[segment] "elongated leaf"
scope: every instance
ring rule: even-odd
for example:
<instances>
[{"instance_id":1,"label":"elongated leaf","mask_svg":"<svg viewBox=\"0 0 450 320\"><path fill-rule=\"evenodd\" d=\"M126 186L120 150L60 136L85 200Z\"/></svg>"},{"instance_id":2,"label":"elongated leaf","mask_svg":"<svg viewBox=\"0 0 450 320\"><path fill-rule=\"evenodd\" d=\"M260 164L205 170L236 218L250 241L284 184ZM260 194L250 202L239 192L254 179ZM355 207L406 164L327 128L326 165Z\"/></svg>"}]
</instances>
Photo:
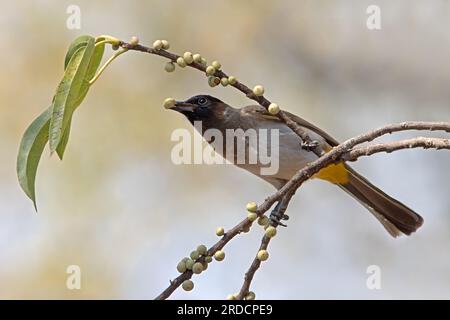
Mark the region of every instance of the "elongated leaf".
<instances>
[{"instance_id":1,"label":"elongated leaf","mask_svg":"<svg viewBox=\"0 0 450 320\"><path fill-rule=\"evenodd\" d=\"M105 45L104 43L99 45L95 46L94 52L91 59L86 75L87 80L91 80L94 76L101 62L104 53ZM104 38L97 38L94 43L97 43L104 40Z\"/></svg>"},{"instance_id":2,"label":"elongated leaf","mask_svg":"<svg viewBox=\"0 0 450 320\"><path fill-rule=\"evenodd\" d=\"M64 70L66 69L69 62L73 55L79 48L84 47L85 47L90 39L94 38L88 35L83 35L78 37L70 44L70 45L66 54L64 64Z\"/></svg>"},{"instance_id":3,"label":"elongated leaf","mask_svg":"<svg viewBox=\"0 0 450 320\"><path fill-rule=\"evenodd\" d=\"M71 121L70 119L69 123L64 131L63 135L59 144L56 150L57 154L61 161L63 158L65 151L69 138L71 127Z\"/></svg>"},{"instance_id":4,"label":"elongated leaf","mask_svg":"<svg viewBox=\"0 0 450 320\"><path fill-rule=\"evenodd\" d=\"M89 82L95 75L100 64L104 53L105 44L102 44L95 46L94 52L91 58L86 74L85 78L82 83L80 91L80 95L74 104L74 109L76 109L81 103L85 97L90 87ZM59 144L56 151L60 159L62 160L68 141L70 133L71 123L71 118L69 123L64 131L63 135ZM97 42L104 40L104 38L97 38L96 41Z\"/></svg>"},{"instance_id":5,"label":"elongated leaf","mask_svg":"<svg viewBox=\"0 0 450 320\"><path fill-rule=\"evenodd\" d=\"M94 46L95 39L90 36L80 36L70 46L66 55L64 66L65 71L64 76L58 87L51 106L32 122L25 132L20 145L17 161L17 171L19 182L23 190L32 201L37 211L35 192L35 182L38 165L44 148L47 142L51 139L51 148L53 152L56 148L58 155L62 160L69 137L73 112L81 103L85 97L90 87L89 82L95 75L103 57L105 44ZM103 40L103 38L97 38L96 42Z\"/></svg>"},{"instance_id":6,"label":"elongated leaf","mask_svg":"<svg viewBox=\"0 0 450 320\"><path fill-rule=\"evenodd\" d=\"M52 112L52 108L50 107L31 123L23 135L20 145L17 161L17 171L19 182L23 190L32 201L37 211L35 195L35 181L37 169L43 150L49 138L49 125Z\"/></svg>"},{"instance_id":7,"label":"elongated leaf","mask_svg":"<svg viewBox=\"0 0 450 320\"><path fill-rule=\"evenodd\" d=\"M83 83L85 80L89 65L94 52L94 40L93 38L88 41L86 46L78 49L72 56L65 71L64 76L57 89L53 106L53 111L50 123L50 135L49 139L51 152L55 151L61 141L64 132L67 127L76 107L80 102L80 96L86 95L86 92L82 92Z\"/></svg>"},{"instance_id":8,"label":"elongated leaf","mask_svg":"<svg viewBox=\"0 0 450 320\"><path fill-rule=\"evenodd\" d=\"M84 99L90 86L89 82L95 75L99 67L104 54L105 44L101 44L96 46L95 47L92 56L87 69L86 74L81 86L80 92L81 92L78 98L75 103L75 108L79 106ZM97 38L95 42L98 42L104 40L104 38Z\"/></svg>"}]
</instances>

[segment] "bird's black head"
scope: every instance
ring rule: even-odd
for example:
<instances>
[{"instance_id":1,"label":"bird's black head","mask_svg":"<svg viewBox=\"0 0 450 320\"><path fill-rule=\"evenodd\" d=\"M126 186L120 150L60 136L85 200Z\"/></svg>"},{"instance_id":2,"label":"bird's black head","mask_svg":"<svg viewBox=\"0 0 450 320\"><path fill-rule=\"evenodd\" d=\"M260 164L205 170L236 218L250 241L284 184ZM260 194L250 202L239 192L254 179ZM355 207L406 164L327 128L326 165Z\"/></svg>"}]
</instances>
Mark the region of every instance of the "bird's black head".
<instances>
[{"instance_id":1,"label":"bird's black head","mask_svg":"<svg viewBox=\"0 0 450 320\"><path fill-rule=\"evenodd\" d=\"M212 96L208 95L197 95L190 98L185 101L176 101L175 105L169 109L179 112L186 116L191 123L195 121L203 121L208 120L217 116L222 113L224 109L227 105L220 100Z\"/></svg>"}]
</instances>

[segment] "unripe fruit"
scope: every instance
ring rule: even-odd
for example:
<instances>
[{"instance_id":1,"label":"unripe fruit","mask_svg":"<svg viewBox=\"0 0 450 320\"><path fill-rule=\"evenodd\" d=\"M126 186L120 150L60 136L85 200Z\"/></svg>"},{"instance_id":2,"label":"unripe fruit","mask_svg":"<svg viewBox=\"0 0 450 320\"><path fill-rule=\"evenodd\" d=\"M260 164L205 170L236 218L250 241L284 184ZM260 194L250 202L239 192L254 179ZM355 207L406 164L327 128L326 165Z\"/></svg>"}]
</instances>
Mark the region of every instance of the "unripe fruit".
<instances>
[{"instance_id":1,"label":"unripe fruit","mask_svg":"<svg viewBox=\"0 0 450 320\"><path fill-rule=\"evenodd\" d=\"M247 233L251 230L250 229L251 225L247 225L249 226L245 226L242 230L242 232Z\"/></svg>"},{"instance_id":2,"label":"unripe fruit","mask_svg":"<svg viewBox=\"0 0 450 320\"><path fill-rule=\"evenodd\" d=\"M266 226L268 224L269 220L267 217L268 216L262 215L264 216L260 216L258 219L258 224L262 226Z\"/></svg>"},{"instance_id":3,"label":"unripe fruit","mask_svg":"<svg viewBox=\"0 0 450 320\"><path fill-rule=\"evenodd\" d=\"M216 235L219 236L223 236L225 232L224 233L224 228L222 227L218 227L216 230Z\"/></svg>"},{"instance_id":4,"label":"unripe fruit","mask_svg":"<svg viewBox=\"0 0 450 320\"><path fill-rule=\"evenodd\" d=\"M207 64L207 60L206 59L202 57L201 60L201 64L206 66Z\"/></svg>"},{"instance_id":5,"label":"unripe fruit","mask_svg":"<svg viewBox=\"0 0 450 320\"><path fill-rule=\"evenodd\" d=\"M255 293L251 291L245 296L245 300L255 300L256 295L255 294Z\"/></svg>"},{"instance_id":6,"label":"unripe fruit","mask_svg":"<svg viewBox=\"0 0 450 320\"><path fill-rule=\"evenodd\" d=\"M182 288L186 291L190 291L194 288L194 284L192 280L185 280L182 284Z\"/></svg>"},{"instance_id":7,"label":"unripe fruit","mask_svg":"<svg viewBox=\"0 0 450 320\"><path fill-rule=\"evenodd\" d=\"M189 260L191 259L189 257L185 257L180 261L185 263Z\"/></svg>"},{"instance_id":8,"label":"unripe fruit","mask_svg":"<svg viewBox=\"0 0 450 320\"><path fill-rule=\"evenodd\" d=\"M198 259L200 255L198 251L196 250L195 250L191 252L190 257L193 261L194 260Z\"/></svg>"},{"instance_id":9,"label":"unripe fruit","mask_svg":"<svg viewBox=\"0 0 450 320\"><path fill-rule=\"evenodd\" d=\"M224 260L225 256L225 254L222 250L218 250L214 255L214 257L216 261L220 261Z\"/></svg>"},{"instance_id":10,"label":"unripe fruit","mask_svg":"<svg viewBox=\"0 0 450 320\"><path fill-rule=\"evenodd\" d=\"M171 62L167 62L165 65L165 71L168 72L173 72L175 69L175 64Z\"/></svg>"},{"instance_id":11,"label":"unripe fruit","mask_svg":"<svg viewBox=\"0 0 450 320\"><path fill-rule=\"evenodd\" d=\"M187 270L186 265L186 263L182 261L180 261L177 266L177 268L178 272L183 273Z\"/></svg>"},{"instance_id":12,"label":"unripe fruit","mask_svg":"<svg viewBox=\"0 0 450 320\"><path fill-rule=\"evenodd\" d=\"M217 61L214 61L210 64L217 70L219 70L221 68L221 64Z\"/></svg>"},{"instance_id":13,"label":"unripe fruit","mask_svg":"<svg viewBox=\"0 0 450 320\"><path fill-rule=\"evenodd\" d=\"M209 76L215 75L213 74L217 71L216 70L213 66L208 66L206 69L206 74Z\"/></svg>"},{"instance_id":14,"label":"unripe fruit","mask_svg":"<svg viewBox=\"0 0 450 320\"><path fill-rule=\"evenodd\" d=\"M117 44L113 44L112 46L112 50L116 51L117 50L121 47Z\"/></svg>"},{"instance_id":15,"label":"unripe fruit","mask_svg":"<svg viewBox=\"0 0 450 320\"><path fill-rule=\"evenodd\" d=\"M202 264L203 268L203 271L207 270L208 266L208 263L207 262L203 262Z\"/></svg>"},{"instance_id":16,"label":"unripe fruit","mask_svg":"<svg viewBox=\"0 0 450 320\"><path fill-rule=\"evenodd\" d=\"M224 87L228 85L229 83L228 78L225 78L225 77L221 79L221 83Z\"/></svg>"},{"instance_id":17,"label":"unripe fruit","mask_svg":"<svg viewBox=\"0 0 450 320\"><path fill-rule=\"evenodd\" d=\"M262 96L264 93L264 87L260 85L256 85L253 89L253 93L257 96Z\"/></svg>"},{"instance_id":18,"label":"unripe fruit","mask_svg":"<svg viewBox=\"0 0 450 320\"><path fill-rule=\"evenodd\" d=\"M204 245L200 245L197 247L197 251L198 251L200 255L206 255L207 251L207 247Z\"/></svg>"},{"instance_id":19,"label":"unripe fruit","mask_svg":"<svg viewBox=\"0 0 450 320\"><path fill-rule=\"evenodd\" d=\"M136 45L140 42L139 41L138 37L134 36L132 36L130 40L130 44L132 45Z\"/></svg>"},{"instance_id":20,"label":"unripe fruit","mask_svg":"<svg viewBox=\"0 0 450 320\"><path fill-rule=\"evenodd\" d=\"M183 57L178 57L176 62L177 62L178 65L183 68L187 66L187 64Z\"/></svg>"},{"instance_id":21,"label":"unripe fruit","mask_svg":"<svg viewBox=\"0 0 450 320\"><path fill-rule=\"evenodd\" d=\"M275 103L271 103L268 108L269 113L273 115L274 115L278 114L280 110L279 106Z\"/></svg>"},{"instance_id":22,"label":"unripe fruit","mask_svg":"<svg viewBox=\"0 0 450 320\"><path fill-rule=\"evenodd\" d=\"M191 259L187 260L185 263L186 267L188 270L192 270L193 264L194 266L194 261Z\"/></svg>"},{"instance_id":23,"label":"unripe fruit","mask_svg":"<svg viewBox=\"0 0 450 320\"><path fill-rule=\"evenodd\" d=\"M237 300L236 295L231 294L227 296L227 300L236 300L236 298Z\"/></svg>"},{"instance_id":24,"label":"unripe fruit","mask_svg":"<svg viewBox=\"0 0 450 320\"><path fill-rule=\"evenodd\" d=\"M250 202L248 203L247 203L246 207L247 211L252 212L256 212L257 210L257 204L254 202Z\"/></svg>"},{"instance_id":25,"label":"unripe fruit","mask_svg":"<svg viewBox=\"0 0 450 320\"><path fill-rule=\"evenodd\" d=\"M165 99L163 104L164 108L168 109L173 107L174 105L175 107L175 100L172 98L167 98Z\"/></svg>"},{"instance_id":26,"label":"unripe fruit","mask_svg":"<svg viewBox=\"0 0 450 320\"><path fill-rule=\"evenodd\" d=\"M199 274L203 271L203 267L202 263L198 262L193 265L192 270L194 274Z\"/></svg>"},{"instance_id":27,"label":"unripe fruit","mask_svg":"<svg viewBox=\"0 0 450 320\"><path fill-rule=\"evenodd\" d=\"M269 253L265 250L260 250L257 255L258 260L262 261L266 261L269 257Z\"/></svg>"},{"instance_id":28,"label":"unripe fruit","mask_svg":"<svg viewBox=\"0 0 450 320\"><path fill-rule=\"evenodd\" d=\"M187 64L191 64L194 61L193 56L191 52L185 52L183 55L183 57L185 61Z\"/></svg>"},{"instance_id":29,"label":"unripe fruit","mask_svg":"<svg viewBox=\"0 0 450 320\"><path fill-rule=\"evenodd\" d=\"M154 41L153 45L153 49L158 50L160 50L163 46L163 44L161 40L157 40L155 41Z\"/></svg>"},{"instance_id":30,"label":"unripe fruit","mask_svg":"<svg viewBox=\"0 0 450 320\"><path fill-rule=\"evenodd\" d=\"M214 87L218 85L219 83L220 85L220 79L218 77L210 76L208 79L208 84L212 87Z\"/></svg>"},{"instance_id":31,"label":"unripe fruit","mask_svg":"<svg viewBox=\"0 0 450 320\"><path fill-rule=\"evenodd\" d=\"M162 49L167 50L170 48L170 43L166 40L161 40L162 45Z\"/></svg>"},{"instance_id":32,"label":"unripe fruit","mask_svg":"<svg viewBox=\"0 0 450 320\"><path fill-rule=\"evenodd\" d=\"M193 60L198 63L201 63L202 59L201 55L197 53L198 54L194 54L193 56Z\"/></svg>"},{"instance_id":33,"label":"unripe fruit","mask_svg":"<svg viewBox=\"0 0 450 320\"><path fill-rule=\"evenodd\" d=\"M207 263L211 263L212 261L212 257L210 256L206 256L205 259L206 264Z\"/></svg>"},{"instance_id":34,"label":"unripe fruit","mask_svg":"<svg viewBox=\"0 0 450 320\"><path fill-rule=\"evenodd\" d=\"M265 232L265 235L270 238L274 237L277 233L277 229L276 228L272 226L268 226Z\"/></svg>"},{"instance_id":35,"label":"unripe fruit","mask_svg":"<svg viewBox=\"0 0 450 320\"><path fill-rule=\"evenodd\" d=\"M228 81L230 85L234 85L237 81L237 79L233 76L229 76L228 79Z\"/></svg>"},{"instance_id":36,"label":"unripe fruit","mask_svg":"<svg viewBox=\"0 0 450 320\"><path fill-rule=\"evenodd\" d=\"M249 221L253 222L254 221L258 218L257 214L253 212L249 212L251 213L248 213L247 217Z\"/></svg>"}]
</instances>

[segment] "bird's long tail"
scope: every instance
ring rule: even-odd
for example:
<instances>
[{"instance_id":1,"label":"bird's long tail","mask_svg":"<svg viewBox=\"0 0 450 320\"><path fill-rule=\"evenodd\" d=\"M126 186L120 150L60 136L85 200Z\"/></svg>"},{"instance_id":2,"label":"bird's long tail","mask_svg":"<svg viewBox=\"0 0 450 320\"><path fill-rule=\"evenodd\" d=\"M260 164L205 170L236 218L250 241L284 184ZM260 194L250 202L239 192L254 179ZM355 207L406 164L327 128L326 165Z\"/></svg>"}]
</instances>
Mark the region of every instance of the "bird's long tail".
<instances>
[{"instance_id":1,"label":"bird's long tail","mask_svg":"<svg viewBox=\"0 0 450 320\"><path fill-rule=\"evenodd\" d=\"M389 196L372 184L365 178L345 164L348 174L348 182L339 184L338 185L362 204L378 219L389 233L394 237L404 234L409 235L417 230L423 223L423 218L418 214L398 201Z\"/></svg>"}]
</instances>

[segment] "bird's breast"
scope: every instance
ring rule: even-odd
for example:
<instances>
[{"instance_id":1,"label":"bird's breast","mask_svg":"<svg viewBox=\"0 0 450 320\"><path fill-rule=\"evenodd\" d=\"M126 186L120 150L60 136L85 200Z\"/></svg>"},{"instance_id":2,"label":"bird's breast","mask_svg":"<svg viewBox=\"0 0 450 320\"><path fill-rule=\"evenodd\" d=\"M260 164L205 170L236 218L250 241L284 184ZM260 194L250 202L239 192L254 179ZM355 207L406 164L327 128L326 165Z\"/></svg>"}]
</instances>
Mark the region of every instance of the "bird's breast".
<instances>
[{"instance_id":1,"label":"bird's breast","mask_svg":"<svg viewBox=\"0 0 450 320\"><path fill-rule=\"evenodd\" d=\"M270 182L272 179L283 180L288 180L300 169L313 160L317 159L317 156L312 152L307 151L301 148L301 140L292 130L282 123L271 123L271 125L258 126L254 125L245 129L240 128L236 129L226 129L220 130L224 137L222 145L209 141L217 152L230 162ZM325 144L325 140L314 132L305 128L309 136L320 143Z\"/></svg>"}]
</instances>

